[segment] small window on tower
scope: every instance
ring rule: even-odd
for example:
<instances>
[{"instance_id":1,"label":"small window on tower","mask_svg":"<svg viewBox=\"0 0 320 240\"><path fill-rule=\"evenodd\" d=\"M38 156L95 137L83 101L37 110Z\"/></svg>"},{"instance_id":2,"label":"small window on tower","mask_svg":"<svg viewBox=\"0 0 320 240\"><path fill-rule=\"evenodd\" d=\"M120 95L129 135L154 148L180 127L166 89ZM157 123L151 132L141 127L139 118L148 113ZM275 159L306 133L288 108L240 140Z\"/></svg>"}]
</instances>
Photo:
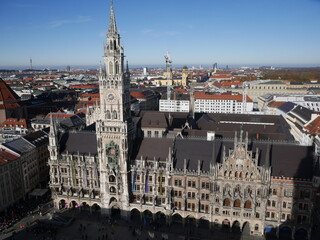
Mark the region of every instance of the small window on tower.
<instances>
[{"instance_id":1,"label":"small window on tower","mask_svg":"<svg viewBox=\"0 0 320 240\"><path fill-rule=\"evenodd\" d=\"M113 63L111 62L109 62L109 74L112 75L113 75Z\"/></svg>"}]
</instances>

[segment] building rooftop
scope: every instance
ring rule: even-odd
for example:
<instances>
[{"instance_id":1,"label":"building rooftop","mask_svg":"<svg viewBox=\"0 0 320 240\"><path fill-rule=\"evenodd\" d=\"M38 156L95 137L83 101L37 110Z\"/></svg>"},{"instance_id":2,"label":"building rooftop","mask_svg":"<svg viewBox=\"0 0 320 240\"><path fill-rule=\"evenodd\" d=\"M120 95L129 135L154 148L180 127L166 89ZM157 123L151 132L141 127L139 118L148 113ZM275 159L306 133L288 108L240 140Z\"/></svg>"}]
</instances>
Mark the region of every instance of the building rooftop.
<instances>
[{"instance_id":1,"label":"building rooftop","mask_svg":"<svg viewBox=\"0 0 320 240\"><path fill-rule=\"evenodd\" d=\"M21 155L26 154L31 151L35 149L35 146L26 140L27 139L22 138L18 138L18 139L13 140L9 142L3 144L4 146Z\"/></svg>"},{"instance_id":2,"label":"building rooftop","mask_svg":"<svg viewBox=\"0 0 320 240\"><path fill-rule=\"evenodd\" d=\"M289 131L290 127L282 116L268 115L240 114L207 113L200 113L195 115L196 119L196 130L195 127L191 130L187 129L183 131L183 134L187 136L201 136L206 137L206 131L214 131L216 135L221 138L233 138L236 131L241 131L248 132L250 139L264 140L279 141L294 141L294 138ZM196 131L203 130L200 132Z\"/></svg>"},{"instance_id":3,"label":"building rooftop","mask_svg":"<svg viewBox=\"0 0 320 240\"><path fill-rule=\"evenodd\" d=\"M12 153L4 149L0 149L0 166L6 164L10 161L11 161L15 160L19 158L19 156Z\"/></svg>"},{"instance_id":4,"label":"building rooftop","mask_svg":"<svg viewBox=\"0 0 320 240\"><path fill-rule=\"evenodd\" d=\"M19 96L0 78L0 109L5 109L16 108L20 107L20 104L18 103L20 100Z\"/></svg>"},{"instance_id":5,"label":"building rooftop","mask_svg":"<svg viewBox=\"0 0 320 240\"><path fill-rule=\"evenodd\" d=\"M89 132L84 131L80 132L66 132L61 135L59 143L60 145L60 153L65 153L67 152L71 154L87 154L89 153L94 156L98 153L97 150L97 143L96 134L93 132Z\"/></svg>"},{"instance_id":6,"label":"building rooftop","mask_svg":"<svg viewBox=\"0 0 320 240\"><path fill-rule=\"evenodd\" d=\"M138 160L142 159L147 160L166 161L169 154L169 149L171 149L173 153L173 159L174 168L178 170L184 169L184 163L186 160L186 169L193 171L197 171L198 167L198 163L200 160L200 170L208 172L210 169L210 163L221 163L222 161L223 149L225 148L227 154L229 150L234 148L234 144L233 139L226 140L220 139L216 139L213 141L208 141L205 139L199 139L187 138L174 140L173 138L145 138L140 140L135 146L136 152L132 155L132 159ZM286 143L286 144L266 142L248 142L249 150L253 151L253 156L259 153L258 164L259 166L263 166L267 168L271 167L271 175L274 177L283 177L303 179L312 179L313 175L313 147L301 146L294 144Z\"/></svg>"}]
</instances>

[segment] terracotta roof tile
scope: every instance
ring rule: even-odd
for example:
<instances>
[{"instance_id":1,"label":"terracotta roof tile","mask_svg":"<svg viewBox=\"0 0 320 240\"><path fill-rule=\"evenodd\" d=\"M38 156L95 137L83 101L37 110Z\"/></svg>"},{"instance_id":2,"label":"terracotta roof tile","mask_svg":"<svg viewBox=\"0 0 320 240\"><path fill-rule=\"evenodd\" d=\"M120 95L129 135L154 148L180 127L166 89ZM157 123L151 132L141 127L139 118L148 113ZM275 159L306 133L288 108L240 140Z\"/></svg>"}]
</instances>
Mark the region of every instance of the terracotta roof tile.
<instances>
[{"instance_id":1,"label":"terracotta roof tile","mask_svg":"<svg viewBox=\"0 0 320 240\"><path fill-rule=\"evenodd\" d=\"M18 103L19 99L20 99L18 95L0 78L0 109L2 109L17 108L21 106Z\"/></svg>"},{"instance_id":2,"label":"terracotta roof tile","mask_svg":"<svg viewBox=\"0 0 320 240\"><path fill-rule=\"evenodd\" d=\"M320 116L319 116L316 118L310 123L306 126L305 125L305 129L312 133L316 135L319 135L320 133Z\"/></svg>"},{"instance_id":3,"label":"terracotta roof tile","mask_svg":"<svg viewBox=\"0 0 320 240\"><path fill-rule=\"evenodd\" d=\"M15 160L19 158L19 156L3 149L0 149L0 166L5 164L9 162L10 161Z\"/></svg>"}]
</instances>

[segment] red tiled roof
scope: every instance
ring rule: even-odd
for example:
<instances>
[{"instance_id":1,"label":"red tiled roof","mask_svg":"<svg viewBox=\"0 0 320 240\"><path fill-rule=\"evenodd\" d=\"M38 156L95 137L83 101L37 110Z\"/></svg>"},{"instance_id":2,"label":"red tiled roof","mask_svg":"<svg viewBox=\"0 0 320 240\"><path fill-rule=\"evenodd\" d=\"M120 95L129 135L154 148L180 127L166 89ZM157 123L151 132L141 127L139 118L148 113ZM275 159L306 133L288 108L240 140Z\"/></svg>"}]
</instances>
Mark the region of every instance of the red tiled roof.
<instances>
[{"instance_id":1,"label":"red tiled roof","mask_svg":"<svg viewBox=\"0 0 320 240\"><path fill-rule=\"evenodd\" d=\"M231 77L232 76L220 75L221 76L217 75L219 76L215 75L210 77L212 79L221 79L225 78L226 79L230 79Z\"/></svg>"},{"instance_id":2,"label":"red tiled roof","mask_svg":"<svg viewBox=\"0 0 320 240\"><path fill-rule=\"evenodd\" d=\"M0 109L1 109L17 108L21 106L16 102L18 102L20 98L19 97L4 81L0 78Z\"/></svg>"},{"instance_id":3,"label":"red tiled roof","mask_svg":"<svg viewBox=\"0 0 320 240\"><path fill-rule=\"evenodd\" d=\"M85 93L80 96L82 97L93 97L100 98L100 94L98 93Z\"/></svg>"},{"instance_id":4,"label":"red tiled roof","mask_svg":"<svg viewBox=\"0 0 320 240\"><path fill-rule=\"evenodd\" d=\"M146 97L144 93L142 92L130 92L131 97L137 98L138 99L145 98Z\"/></svg>"},{"instance_id":5,"label":"red tiled roof","mask_svg":"<svg viewBox=\"0 0 320 240\"><path fill-rule=\"evenodd\" d=\"M187 93L189 92L185 89L174 89L172 90L178 92L183 93Z\"/></svg>"},{"instance_id":6,"label":"red tiled roof","mask_svg":"<svg viewBox=\"0 0 320 240\"><path fill-rule=\"evenodd\" d=\"M97 84L91 84L89 85L72 85L68 87L71 89L80 89L91 88L95 88L100 86Z\"/></svg>"},{"instance_id":7,"label":"red tiled roof","mask_svg":"<svg viewBox=\"0 0 320 240\"><path fill-rule=\"evenodd\" d=\"M87 109L77 109L79 110L75 113L79 114L77 113L82 113L86 114L87 113Z\"/></svg>"},{"instance_id":8,"label":"red tiled roof","mask_svg":"<svg viewBox=\"0 0 320 240\"><path fill-rule=\"evenodd\" d=\"M6 119L1 125L0 123L0 128L7 127L12 127L27 128L27 123L26 119L23 118L19 119L13 118L10 118Z\"/></svg>"},{"instance_id":9,"label":"red tiled roof","mask_svg":"<svg viewBox=\"0 0 320 240\"><path fill-rule=\"evenodd\" d=\"M0 165L3 165L9 162L10 161L15 160L19 158L19 156L12 153L6 150L2 149L0 149Z\"/></svg>"},{"instance_id":10,"label":"red tiled roof","mask_svg":"<svg viewBox=\"0 0 320 240\"><path fill-rule=\"evenodd\" d=\"M239 86L243 84L240 82L222 82L221 85L221 87L229 87L233 85Z\"/></svg>"},{"instance_id":11,"label":"red tiled roof","mask_svg":"<svg viewBox=\"0 0 320 240\"><path fill-rule=\"evenodd\" d=\"M200 92L195 92L194 96L196 100L197 99L202 99L219 100L235 100L239 102L243 101L242 100L242 95L237 95L225 94L217 95L211 94L207 94ZM247 102L252 102L252 99L247 96L246 99Z\"/></svg>"},{"instance_id":12,"label":"red tiled roof","mask_svg":"<svg viewBox=\"0 0 320 240\"><path fill-rule=\"evenodd\" d=\"M305 129L312 133L316 135L319 135L320 133L320 116L318 116L318 117L314 119L311 123L306 126Z\"/></svg>"},{"instance_id":13,"label":"red tiled roof","mask_svg":"<svg viewBox=\"0 0 320 240\"><path fill-rule=\"evenodd\" d=\"M148 98L148 97L153 95L154 94L153 91L147 90L143 90L145 91L130 91L130 95L135 98L140 99L141 99L144 98L142 99Z\"/></svg>"},{"instance_id":14,"label":"red tiled roof","mask_svg":"<svg viewBox=\"0 0 320 240\"><path fill-rule=\"evenodd\" d=\"M287 102L283 102L279 101L280 102L274 101L270 101L272 102L268 103L268 107L273 108L277 108L284 104L285 103Z\"/></svg>"}]
</instances>

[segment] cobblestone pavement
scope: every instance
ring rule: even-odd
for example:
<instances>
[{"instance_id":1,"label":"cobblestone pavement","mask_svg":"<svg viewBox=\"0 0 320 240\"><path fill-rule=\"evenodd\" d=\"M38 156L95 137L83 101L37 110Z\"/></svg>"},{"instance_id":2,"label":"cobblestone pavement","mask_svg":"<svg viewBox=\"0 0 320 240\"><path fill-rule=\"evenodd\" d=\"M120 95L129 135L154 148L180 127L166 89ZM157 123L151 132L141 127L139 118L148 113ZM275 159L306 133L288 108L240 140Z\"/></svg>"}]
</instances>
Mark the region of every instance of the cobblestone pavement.
<instances>
[{"instance_id":1,"label":"cobblestone pavement","mask_svg":"<svg viewBox=\"0 0 320 240\"><path fill-rule=\"evenodd\" d=\"M27 232L26 229L19 229L19 225L33 222L39 219L48 219L48 216L44 217L38 216L31 216L25 219L20 223L15 226L13 239L18 240L49 240L53 239L58 240L80 240L84 239L93 240L123 240L121 239L128 240L132 239L137 240L166 239L175 240L184 239L197 240L195 239L212 240L261 240L264 238L252 236L245 236L227 231L224 232L198 228L190 226L184 228L174 225L170 228L166 226L156 229L148 226L142 227L137 224L131 224L125 221L118 220L113 224L106 218L101 217L100 215L80 212L76 211L72 211L67 214L76 218L68 227L57 227L55 232L53 227L45 228L43 233L40 231L31 231L32 228L42 229L44 228L34 223ZM5 235L0 235L0 239L6 239L11 236L13 231Z\"/></svg>"}]
</instances>

